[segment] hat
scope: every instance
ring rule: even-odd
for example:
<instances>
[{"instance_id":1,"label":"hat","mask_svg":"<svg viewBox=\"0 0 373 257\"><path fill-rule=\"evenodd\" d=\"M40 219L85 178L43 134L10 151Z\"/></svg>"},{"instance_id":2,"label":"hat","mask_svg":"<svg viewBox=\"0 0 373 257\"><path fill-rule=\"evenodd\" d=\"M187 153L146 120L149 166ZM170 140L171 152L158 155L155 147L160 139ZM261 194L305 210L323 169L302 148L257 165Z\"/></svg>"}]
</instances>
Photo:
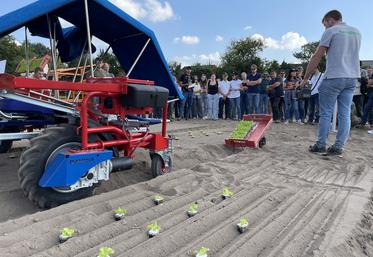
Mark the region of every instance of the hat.
<instances>
[{"instance_id":1,"label":"hat","mask_svg":"<svg viewBox=\"0 0 373 257\"><path fill-rule=\"evenodd\" d=\"M185 69L187 70L191 70L192 69L191 66L186 66Z\"/></svg>"},{"instance_id":2,"label":"hat","mask_svg":"<svg viewBox=\"0 0 373 257\"><path fill-rule=\"evenodd\" d=\"M302 66L298 66L296 70L297 71L303 71L304 70Z\"/></svg>"},{"instance_id":3,"label":"hat","mask_svg":"<svg viewBox=\"0 0 373 257\"><path fill-rule=\"evenodd\" d=\"M237 72L233 71L232 74L232 76L237 76L239 74Z\"/></svg>"}]
</instances>

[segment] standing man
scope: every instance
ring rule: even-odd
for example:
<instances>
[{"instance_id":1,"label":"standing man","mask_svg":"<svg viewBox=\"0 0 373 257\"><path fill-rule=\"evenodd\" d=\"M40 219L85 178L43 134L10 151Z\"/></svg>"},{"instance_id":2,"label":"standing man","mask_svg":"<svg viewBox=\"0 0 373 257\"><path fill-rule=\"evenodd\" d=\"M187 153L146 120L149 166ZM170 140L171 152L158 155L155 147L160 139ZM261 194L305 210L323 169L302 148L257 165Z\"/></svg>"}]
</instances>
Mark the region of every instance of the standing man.
<instances>
[{"instance_id":1,"label":"standing man","mask_svg":"<svg viewBox=\"0 0 373 257\"><path fill-rule=\"evenodd\" d=\"M309 147L309 151L315 153L325 153L331 155L341 155L344 146L347 141L350 130L350 116L353 94L356 87L357 80L360 76L359 53L361 42L361 35L359 30L346 24L342 20L342 14L336 10L331 10L323 17L322 22L326 29L322 36L319 46L309 62L306 73L300 86L304 86L319 63L322 57L327 53L327 61L324 79L319 88L320 112L320 121L318 132L318 138L316 144ZM336 101L338 104L338 131L335 143L326 150L326 143L331 125L333 111Z\"/></svg>"},{"instance_id":2,"label":"standing man","mask_svg":"<svg viewBox=\"0 0 373 257\"><path fill-rule=\"evenodd\" d=\"M262 81L260 85L260 96L259 105L260 113L263 114L268 114L269 112L268 108L269 104L268 87L271 80L271 78L268 72L264 71L266 72L263 72L263 76Z\"/></svg>"},{"instance_id":3,"label":"standing man","mask_svg":"<svg viewBox=\"0 0 373 257\"><path fill-rule=\"evenodd\" d=\"M248 114L253 114L255 111L255 115L260 113L259 103L260 93L260 85L262 81L261 75L257 71L257 67L254 63L252 66L251 64L251 72L249 76L248 77L248 82L246 83L248 88L247 90L248 110Z\"/></svg>"},{"instance_id":4,"label":"standing man","mask_svg":"<svg viewBox=\"0 0 373 257\"><path fill-rule=\"evenodd\" d=\"M314 73L311 78L310 83L311 81L311 95L309 101L309 114L308 123L312 125L316 123L316 124L319 123L319 93L318 89L322 82L323 78L323 73L320 72L318 68L316 68Z\"/></svg>"},{"instance_id":5,"label":"standing man","mask_svg":"<svg viewBox=\"0 0 373 257\"><path fill-rule=\"evenodd\" d=\"M270 96L270 100L272 108L273 115L273 119L275 123L279 123L281 119L280 112L280 104L281 98L284 94L283 85L283 81L281 77L278 77L276 71L272 71L270 76L271 80L269 81L269 85L268 89Z\"/></svg>"},{"instance_id":6,"label":"standing man","mask_svg":"<svg viewBox=\"0 0 373 257\"><path fill-rule=\"evenodd\" d=\"M191 74L192 70L190 66L186 66L188 67L185 67L185 73L181 76L180 81L181 86L184 97L184 99L181 103L180 109L181 119L185 118L186 120L190 118L191 118L192 107L193 103L193 93L192 78Z\"/></svg>"}]
</instances>

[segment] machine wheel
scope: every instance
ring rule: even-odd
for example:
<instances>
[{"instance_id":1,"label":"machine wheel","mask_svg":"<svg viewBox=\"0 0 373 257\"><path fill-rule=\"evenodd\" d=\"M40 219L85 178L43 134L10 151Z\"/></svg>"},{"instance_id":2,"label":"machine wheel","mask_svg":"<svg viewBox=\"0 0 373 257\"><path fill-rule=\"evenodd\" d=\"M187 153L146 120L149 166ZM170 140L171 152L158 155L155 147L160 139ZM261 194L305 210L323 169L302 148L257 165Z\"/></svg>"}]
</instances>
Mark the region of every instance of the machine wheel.
<instances>
[{"instance_id":1,"label":"machine wheel","mask_svg":"<svg viewBox=\"0 0 373 257\"><path fill-rule=\"evenodd\" d=\"M27 197L37 205L42 208L51 208L65 203L84 198L91 195L98 184L87 188L83 188L73 191L69 191L70 187L66 188L44 188L39 186L39 181L44 172L48 159L55 153L57 149L70 149L79 148L81 139L76 133L76 126L63 125L65 126L52 127L45 129L41 135L34 138L30 141L31 147L25 151L24 151L20 159L20 167L18 171L18 177L23 191L26 197Z\"/></svg>"},{"instance_id":2,"label":"machine wheel","mask_svg":"<svg viewBox=\"0 0 373 257\"><path fill-rule=\"evenodd\" d=\"M259 142L259 147L262 148L265 144L266 146L266 138L265 137L261 138L261 140Z\"/></svg>"},{"instance_id":3,"label":"machine wheel","mask_svg":"<svg viewBox=\"0 0 373 257\"><path fill-rule=\"evenodd\" d=\"M160 155L156 154L153 154L151 160L151 168L152 174L154 178L158 176L163 175L170 172L172 168L172 161L170 156L169 161L168 167L166 167L163 159Z\"/></svg>"}]
</instances>

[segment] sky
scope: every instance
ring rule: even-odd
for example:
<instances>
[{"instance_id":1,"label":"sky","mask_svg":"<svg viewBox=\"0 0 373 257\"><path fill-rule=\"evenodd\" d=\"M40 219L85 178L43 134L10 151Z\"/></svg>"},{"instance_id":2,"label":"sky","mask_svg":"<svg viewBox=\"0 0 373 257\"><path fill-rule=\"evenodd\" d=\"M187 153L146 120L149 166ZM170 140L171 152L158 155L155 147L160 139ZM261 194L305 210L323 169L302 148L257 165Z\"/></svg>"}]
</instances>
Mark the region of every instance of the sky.
<instances>
[{"instance_id":1,"label":"sky","mask_svg":"<svg viewBox=\"0 0 373 257\"><path fill-rule=\"evenodd\" d=\"M227 49L231 41L246 37L252 37L264 41L266 48L260 55L263 59L292 62L299 62L293 56L294 52L298 51L305 43L319 40L324 30L320 20L326 12L335 8L342 12L344 21L348 24L356 27L362 32L362 45L360 55L361 60L373 60L373 41L372 20L373 0L314 0L310 1L290 0L262 0L258 1L242 0L109 0L154 31L168 62L177 61L185 65L197 63L207 64L208 63L219 64L220 58ZM36 0L1 0L0 15L3 15L35 1ZM18 31L12 34L20 43L24 40L24 31ZM103 42L95 39L94 43L100 48L106 47ZM38 38L32 38L31 42L49 42Z\"/></svg>"}]
</instances>

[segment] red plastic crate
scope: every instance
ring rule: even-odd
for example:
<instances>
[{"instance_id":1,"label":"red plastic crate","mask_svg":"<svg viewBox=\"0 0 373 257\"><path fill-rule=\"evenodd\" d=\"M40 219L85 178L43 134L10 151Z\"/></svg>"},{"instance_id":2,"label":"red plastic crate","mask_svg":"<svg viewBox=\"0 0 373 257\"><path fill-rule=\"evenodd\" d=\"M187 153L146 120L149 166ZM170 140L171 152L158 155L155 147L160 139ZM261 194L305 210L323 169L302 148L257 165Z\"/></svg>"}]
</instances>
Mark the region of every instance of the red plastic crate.
<instances>
[{"instance_id":1,"label":"red plastic crate","mask_svg":"<svg viewBox=\"0 0 373 257\"><path fill-rule=\"evenodd\" d=\"M261 114L254 114L250 115L244 115L242 119L246 121L250 120L255 122L254 126L248 134L245 139L240 140L236 139L225 139L225 144L231 147L250 147L255 148L259 147L259 143L264 137L266 132L269 128L272 122L272 118L271 115Z\"/></svg>"}]
</instances>

